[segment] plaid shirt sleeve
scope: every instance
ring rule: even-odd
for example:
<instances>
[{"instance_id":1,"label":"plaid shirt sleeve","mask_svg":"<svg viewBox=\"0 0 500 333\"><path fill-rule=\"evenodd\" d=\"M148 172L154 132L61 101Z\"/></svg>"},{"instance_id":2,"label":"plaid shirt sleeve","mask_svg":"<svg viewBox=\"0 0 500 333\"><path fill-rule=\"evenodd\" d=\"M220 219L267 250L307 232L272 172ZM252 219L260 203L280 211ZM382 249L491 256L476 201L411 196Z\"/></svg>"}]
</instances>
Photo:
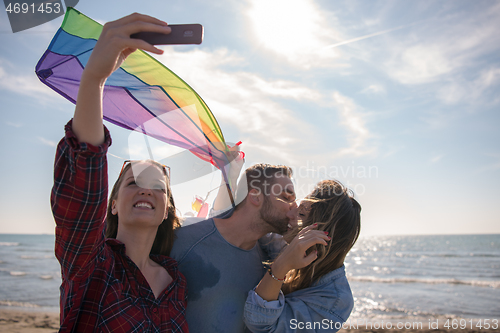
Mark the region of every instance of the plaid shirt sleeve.
<instances>
[{"instance_id":1,"label":"plaid shirt sleeve","mask_svg":"<svg viewBox=\"0 0 500 333\"><path fill-rule=\"evenodd\" d=\"M51 206L56 225L56 237L55 254L61 265L63 279L70 280L85 278L92 270L97 255L102 248L105 240L104 236L108 186L106 152L111 143L109 132L104 126L105 136L105 142L99 146L79 142L72 130L72 119L65 127L66 136L58 143L55 161L54 172L54 183L51 195Z\"/></svg>"}]
</instances>

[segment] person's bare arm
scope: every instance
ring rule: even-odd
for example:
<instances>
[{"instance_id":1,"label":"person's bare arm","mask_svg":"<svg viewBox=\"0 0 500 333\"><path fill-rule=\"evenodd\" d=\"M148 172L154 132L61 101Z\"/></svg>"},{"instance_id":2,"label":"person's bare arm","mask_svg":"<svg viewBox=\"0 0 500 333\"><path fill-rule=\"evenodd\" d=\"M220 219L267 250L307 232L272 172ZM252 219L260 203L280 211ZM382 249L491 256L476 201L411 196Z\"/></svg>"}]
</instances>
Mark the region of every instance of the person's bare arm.
<instances>
[{"instance_id":1,"label":"person's bare arm","mask_svg":"<svg viewBox=\"0 0 500 333\"><path fill-rule=\"evenodd\" d=\"M143 31L161 32L166 34L170 33L170 29L165 22L149 16L135 13L115 21L106 23L83 72L81 79L72 126L74 132L79 141L89 143L96 146L104 143L103 117L102 104L104 85L107 79L123 62L128 56L137 49L142 49L157 54L162 54L163 51L142 40L129 38L131 34Z\"/></svg>"},{"instance_id":2,"label":"person's bare arm","mask_svg":"<svg viewBox=\"0 0 500 333\"><path fill-rule=\"evenodd\" d=\"M242 167L244 163L244 157L243 153L239 151L239 146L235 145L229 149L230 153L229 151L231 161L229 165L225 166L226 171L229 178L230 183L232 187L231 190L234 201L235 195L237 184L238 177L240 173ZM230 208L232 204L229 195L229 191L223 176L222 178L220 186L212 208L216 211L224 210Z\"/></svg>"}]
</instances>

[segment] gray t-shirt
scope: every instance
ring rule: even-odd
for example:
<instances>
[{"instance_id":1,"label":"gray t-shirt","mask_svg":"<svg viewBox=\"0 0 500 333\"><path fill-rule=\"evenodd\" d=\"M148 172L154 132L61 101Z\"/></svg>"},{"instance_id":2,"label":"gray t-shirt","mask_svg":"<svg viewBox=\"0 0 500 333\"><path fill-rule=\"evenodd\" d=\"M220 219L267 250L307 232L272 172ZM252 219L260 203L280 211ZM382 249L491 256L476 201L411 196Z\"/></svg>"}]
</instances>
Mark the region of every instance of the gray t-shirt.
<instances>
[{"instance_id":1,"label":"gray t-shirt","mask_svg":"<svg viewBox=\"0 0 500 333\"><path fill-rule=\"evenodd\" d=\"M208 219L176 230L176 237L170 256L178 261L180 272L186 277L188 292L188 302L186 314L190 332L197 333L232 333L245 332L245 326L243 322L243 311L248 292L256 286L266 272L262 262L270 260L262 250L258 243L250 250L244 250L229 243L224 239L215 226L213 219Z\"/></svg>"}]
</instances>

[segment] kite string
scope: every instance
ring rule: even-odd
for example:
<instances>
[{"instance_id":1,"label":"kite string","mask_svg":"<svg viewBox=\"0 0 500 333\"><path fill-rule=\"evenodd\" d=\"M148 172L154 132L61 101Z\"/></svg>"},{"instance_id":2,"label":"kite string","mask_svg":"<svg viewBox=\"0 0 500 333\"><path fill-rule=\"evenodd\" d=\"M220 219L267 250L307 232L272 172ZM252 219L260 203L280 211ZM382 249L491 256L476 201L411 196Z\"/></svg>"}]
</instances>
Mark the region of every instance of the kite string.
<instances>
[{"instance_id":1,"label":"kite string","mask_svg":"<svg viewBox=\"0 0 500 333\"><path fill-rule=\"evenodd\" d=\"M144 124L140 124L143 134L146 144L148 151L149 156L151 160L155 160L153 158L153 156L149 142L149 140L148 140L144 126Z\"/></svg>"}]
</instances>

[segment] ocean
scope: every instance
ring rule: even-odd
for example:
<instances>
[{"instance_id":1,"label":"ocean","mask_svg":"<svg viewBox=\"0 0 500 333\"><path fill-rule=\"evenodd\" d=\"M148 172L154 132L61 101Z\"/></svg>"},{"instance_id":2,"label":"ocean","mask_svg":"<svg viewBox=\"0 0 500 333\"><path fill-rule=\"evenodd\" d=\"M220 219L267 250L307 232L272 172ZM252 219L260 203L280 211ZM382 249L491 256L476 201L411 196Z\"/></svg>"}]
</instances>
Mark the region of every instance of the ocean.
<instances>
[{"instance_id":1,"label":"ocean","mask_svg":"<svg viewBox=\"0 0 500 333\"><path fill-rule=\"evenodd\" d=\"M360 238L346 259L346 270L355 300L355 306L350 320L377 320L418 318L422 320L433 318L468 318L473 319L500 318L500 235L441 235L437 236L383 236ZM0 307L15 307L58 311L60 276L60 267L54 255L54 235L16 235L0 234Z\"/></svg>"},{"instance_id":2,"label":"ocean","mask_svg":"<svg viewBox=\"0 0 500 333\"><path fill-rule=\"evenodd\" d=\"M0 234L0 306L5 307L19 307L23 308L59 311L59 288L61 281L60 266L54 254L54 249L55 235L20 235Z\"/></svg>"},{"instance_id":3,"label":"ocean","mask_svg":"<svg viewBox=\"0 0 500 333\"><path fill-rule=\"evenodd\" d=\"M439 318L469 318L480 319L493 318L500 319L500 235L436 235L432 236L382 236L360 239L351 251L346 260L346 269L349 282L355 298L355 307L350 319L391 319L418 318L422 319Z\"/></svg>"}]
</instances>

